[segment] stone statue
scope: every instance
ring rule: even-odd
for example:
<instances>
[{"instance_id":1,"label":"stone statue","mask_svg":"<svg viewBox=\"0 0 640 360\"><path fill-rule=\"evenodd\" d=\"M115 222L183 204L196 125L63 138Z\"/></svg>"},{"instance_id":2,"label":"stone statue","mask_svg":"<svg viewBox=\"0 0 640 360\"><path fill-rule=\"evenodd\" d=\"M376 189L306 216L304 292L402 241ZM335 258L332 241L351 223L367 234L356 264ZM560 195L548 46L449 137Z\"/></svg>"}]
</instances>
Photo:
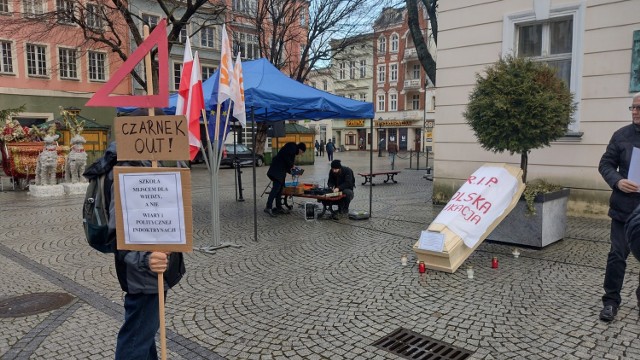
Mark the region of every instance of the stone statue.
<instances>
[{"instance_id":1,"label":"stone statue","mask_svg":"<svg viewBox=\"0 0 640 360\"><path fill-rule=\"evenodd\" d=\"M65 181L73 183L82 182L86 182L86 179L82 175L85 170L87 159L87 154L84 149L83 145L87 141L79 134L77 134L71 138L71 148L69 153L67 156L65 164Z\"/></svg>"},{"instance_id":2,"label":"stone statue","mask_svg":"<svg viewBox=\"0 0 640 360\"><path fill-rule=\"evenodd\" d=\"M56 176L57 160L58 156L57 151L57 144L56 142L60 135L46 135L43 140L45 144L44 149L37 158L36 167L36 185L57 185Z\"/></svg>"}]
</instances>

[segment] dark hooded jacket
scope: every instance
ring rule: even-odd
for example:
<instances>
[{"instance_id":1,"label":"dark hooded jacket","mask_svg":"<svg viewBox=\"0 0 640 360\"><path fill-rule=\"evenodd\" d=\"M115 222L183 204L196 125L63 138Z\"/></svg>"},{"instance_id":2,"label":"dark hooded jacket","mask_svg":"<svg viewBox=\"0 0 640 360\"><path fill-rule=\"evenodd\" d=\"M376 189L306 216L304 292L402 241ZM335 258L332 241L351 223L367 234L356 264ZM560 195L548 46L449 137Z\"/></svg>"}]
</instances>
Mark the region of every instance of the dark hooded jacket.
<instances>
[{"instance_id":1,"label":"dark hooded jacket","mask_svg":"<svg viewBox=\"0 0 640 360\"><path fill-rule=\"evenodd\" d=\"M640 127L631 124L621 128L614 133L600 161L598 169L603 178L612 189L612 193L610 197L610 206L608 214L611 218L619 221L626 222L630 214L640 203L640 193L625 193L617 188L618 181L627 178L631 159L631 155L634 147L640 147Z\"/></svg>"},{"instance_id":2,"label":"dark hooded jacket","mask_svg":"<svg viewBox=\"0 0 640 360\"><path fill-rule=\"evenodd\" d=\"M299 150L297 144L294 142L288 142L279 150L277 154L273 159L269 169L266 175L273 181L277 181L283 184L285 183L286 175L288 173L290 173L295 164L295 158Z\"/></svg>"},{"instance_id":3,"label":"dark hooded jacket","mask_svg":"<svg viewBox=\"0 0 640 360\"><path fill-rule=\"evenodd\" d=\"M145 252L121 250L115 250L115 263L117 276L122 290L131 294L157 294L157 273L150 270L148 264L150 252ZM114 245L116 236L115 207L113 184L113 166L151 166L149 161L135 161L117 162L116 142L112 142L108 147L103 157L99 159L87 169L83 175L89 179L108 172L106 183L111 184L106 190L105 198L110 199L109 208L108 236L112 238ZM186 271L182 253L171 253L167 269L164 273L164 279L166 286L170 288L178 283Z\"/></svg>"},{"instance_id":4,"label":"dark hooded jacket","mask_svg":"<svg viewBox=\"0 0 640 360\"><path fill-rule=\"evenodd\" d=\"M350 168L345 166L341 166L340 171L336 174L330 170L328 175L328 179L327 186L331 188L337 187L341 191L348 189L353 190L355 187L355 178L353 172Z\"/></svg>"}]
</instances>

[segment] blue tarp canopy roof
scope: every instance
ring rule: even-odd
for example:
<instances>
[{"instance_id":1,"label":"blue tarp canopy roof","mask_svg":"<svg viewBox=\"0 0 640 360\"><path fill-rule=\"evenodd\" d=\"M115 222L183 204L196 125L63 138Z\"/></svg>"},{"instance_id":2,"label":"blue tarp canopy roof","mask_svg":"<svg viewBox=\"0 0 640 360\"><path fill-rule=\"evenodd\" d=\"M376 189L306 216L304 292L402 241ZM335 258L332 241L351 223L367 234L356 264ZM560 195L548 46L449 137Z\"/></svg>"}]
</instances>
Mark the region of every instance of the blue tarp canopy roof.
<instances>
[{"instance_id":1,"label":"blue tarp canopy roof","mask_svg":"<svg viewBox=\"0 0 640 360\"><path fill-rule=\"evenodd\" d=\"M318 120L332 118L374 118L374 112L372 103L349 99L331 94L306 85L292 79L285 75L264 58L242 63L247 117L250 122L252 107L256 121L304 120L302 119ZM217 97L219 70L203 83L203 90L207 110L215 109L217 102ZM169 108L165 109L167 113L174 113L178 94L172 94L170 98Z\"/></svg>"}]
</instances>

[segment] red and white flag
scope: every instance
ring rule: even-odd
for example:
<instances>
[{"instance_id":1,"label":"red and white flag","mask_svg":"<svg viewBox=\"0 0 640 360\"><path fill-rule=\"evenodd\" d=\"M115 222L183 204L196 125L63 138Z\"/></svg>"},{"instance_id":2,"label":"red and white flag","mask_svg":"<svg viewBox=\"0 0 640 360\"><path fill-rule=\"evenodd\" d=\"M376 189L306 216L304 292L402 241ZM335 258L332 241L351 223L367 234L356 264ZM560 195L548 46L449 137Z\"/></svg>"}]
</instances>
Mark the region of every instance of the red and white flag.
<instances>
[{"instance_id":1,"label":"red and white flag","mask_svg":"<svg viewBox=\"0 0 640 360\"><path fill-rule=\"evenodd\" d=\"M187 104L187 112L186 114L189 127L190 160L194 159L201 147L200 126L200 118L205 107L202 85L202 79L198 53L196 50L194 57L189 86L189 92Z\"/></svg>"},{"instance_id":2,"label":"red and white flag","mask_svg":"<svg viewBox=\"0 0 640 360\"><path fill-rule=\"evenodd\" d=\"M218 103L220 104L224 101L233 97L233 92L232 88L234 83L233 76L233 72L234 72L232 56L229 40L226 30L226 26L223 25L222 31L220 71L218 89Z\"/></svg>"},{"instance_id":3,"label":"red and white flag","mask_svg":"<svg viewBox=\"0 0 640 360\"><path fill-rule=\"evenodd\" d=\"M234 68L234 85L232 88L234 97L232 97L233 103L233 115L242 125L242 127L246 127L246 116L245 99L242 67L240 58L240 54L238 52Z\"/></svg>"},{"instance_id":4,"label":"red and white flag","mask_svg":"<svg viewBox=\"0 0 640 360\"><path fill-rule=\"evenodd\" d=\"M187 102L190 89L190 83L191 75L193 64L193 58L190 44L190 40L187 36L183 58L183 64L180 81L178 93L178 97L176 102L176 106L175 115L185 115L187 110Z\"/></svg>"}]
</instances>

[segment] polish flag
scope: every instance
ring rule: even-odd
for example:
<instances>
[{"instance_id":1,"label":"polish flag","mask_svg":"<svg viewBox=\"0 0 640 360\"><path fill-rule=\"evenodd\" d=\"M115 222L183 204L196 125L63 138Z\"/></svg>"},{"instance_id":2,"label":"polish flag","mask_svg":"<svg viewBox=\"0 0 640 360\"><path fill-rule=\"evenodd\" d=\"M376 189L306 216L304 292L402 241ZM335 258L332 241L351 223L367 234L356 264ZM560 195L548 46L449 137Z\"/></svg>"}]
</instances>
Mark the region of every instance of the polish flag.
<instances>
[{"instance_id":1,"label":"polish flag","mask_svg":"<svg viewBox=\"0 0 640 360\"><path fill-rule=\"evenodd\" d=\"M246 127L246 116L245 99L242 67L240 58L240 54L238 52L234 68L234 85L232 88L234 97L232 97L233 103L233 115L242 125L242 127Z\"/></svg>"},{"instance_id":2,"label":"polish flag","mask_svg":"<svg viewBox=\"0 0 640 360\"><path fill-rule=\"evenodd\" d=\"M192 63L192 68L189 86L189 91L187 100L186 113L189 129L190 160L193 160L196 156L201 147L200 126L200 118L205 107L202 85L202 79L198 53L196 50L194 59Z\"/></svg>"},{"instance_id":3,"label":"polish flag","mask_svg":"<svg viewBox=\"0 0 640 360\"><path fill-rule=\"evenodd\" d=\"M185 115L187 111L187 102L190 89L190 83L191 75L193 64L193 59L190 42L190 40L187 36L183 58L183 64L180 81L177 100L176 105L175 115Z\"/></svg>"},{"instance_id":4,"label":"polish flag","mask_svg":"<svg viewBox=\"0 0 640 360\"><path fill-rule=\"evenodd\" d=\"M221 54L220 71L218 89L218 103L220 104L224 101L233 97L233 93L232 89L234 81L233 78L233 72L234 70L232 56L229 40L226 30L226 26L223 24L222 33Z\"/></svg>"}]
</instances>

